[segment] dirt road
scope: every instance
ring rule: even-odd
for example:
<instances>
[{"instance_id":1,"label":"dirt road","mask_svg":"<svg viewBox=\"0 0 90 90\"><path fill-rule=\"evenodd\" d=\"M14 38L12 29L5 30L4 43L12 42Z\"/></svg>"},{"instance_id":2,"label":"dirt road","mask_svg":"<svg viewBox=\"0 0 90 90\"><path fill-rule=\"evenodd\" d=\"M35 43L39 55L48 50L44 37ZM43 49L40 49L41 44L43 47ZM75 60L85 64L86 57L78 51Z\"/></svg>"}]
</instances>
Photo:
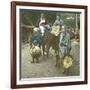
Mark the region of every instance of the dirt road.
<instances>
[{"instance_id":1,"label":"dirt road","mask_svg":"<svg viewBox=\"0 0 90 90\"><path fill-rule=\"evenodd\" d=\"M29 44L26 44L22 46L21 53L21 78L33 78L48 77L59 77L57 76L61 77L59 76L64 76L66 75L62 74L61 70L55 66L56 61L55 58L54 54L52 53L51 52L48 58L47 57L42 55L40 59L39 58L39 63L31 63L32 59L30 53L30 48ZM76 60L76 64L72 70L70 70L70 73L72 73L76 75L80 74L79 73L79 45L74 45L73 43L73 49L71 50L71 54L74 55L74 59ZM77 52L78 49L78 54Z\"/></svg>"}]
</instances>

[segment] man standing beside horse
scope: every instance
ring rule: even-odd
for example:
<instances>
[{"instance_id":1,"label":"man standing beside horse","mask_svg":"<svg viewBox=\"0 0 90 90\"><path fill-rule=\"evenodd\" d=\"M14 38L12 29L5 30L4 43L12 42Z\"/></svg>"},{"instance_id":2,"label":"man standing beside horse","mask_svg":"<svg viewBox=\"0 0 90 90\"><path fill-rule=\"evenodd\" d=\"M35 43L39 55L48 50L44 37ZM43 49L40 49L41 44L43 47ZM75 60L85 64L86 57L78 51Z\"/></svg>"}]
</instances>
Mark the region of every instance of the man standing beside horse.
<instances>
[{"instance_id":1,"label":"man standing beside horse","mask_svg":"<svg viewBox=\"0 0 90 90\"><path fill-rule=\"evenodd\" d=\"M68 56L71 48L71 44L70 35L67 30L66 30L64 26L62 26L62 30L60 36L60 40L59 45L62 58L64 58L67 54Z\"/></svg>"}]
</instances>

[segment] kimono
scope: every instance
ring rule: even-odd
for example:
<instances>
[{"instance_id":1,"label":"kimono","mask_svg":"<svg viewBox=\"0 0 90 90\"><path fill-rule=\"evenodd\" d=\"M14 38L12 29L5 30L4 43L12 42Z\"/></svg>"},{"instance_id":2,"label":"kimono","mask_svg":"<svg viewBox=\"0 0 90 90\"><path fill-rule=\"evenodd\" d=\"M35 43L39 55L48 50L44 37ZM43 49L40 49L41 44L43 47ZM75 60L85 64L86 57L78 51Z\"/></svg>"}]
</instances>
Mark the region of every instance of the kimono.
<instances>
[{"instance_id":1,"label":"kimono","mask_svg":"<svg viewBox=\"0 0 90 90\"><path fill-rule=\"evenodd\" d=\"M45 30L45 26L46 22L45 18L42 19L41 17L39 24L39 27L41 31L42 37L44 34Z\"/></svg>"},{"instance_id":2,"label":"kimono","mask_svg":"<svg viewBox=\"0 0 90 90\"><path fill-rule=\"evenodd\" d=\"M42 41L42 37L40 33L41 32L36 31L38 32L34 32L31 38L31 43L36 46L39 46L40 48Z\"/></svg>"},{"instance_id":3,"label":"kimono","mask_svg":"<svg viewBox=\"0 0 90 90\"><path fill-rule=\"evenodd\" d=\"M69 55L71 47L70 34L69 33L64 31L64 33L63 31L60 35L60 40L59 44L61 55L62 53L62 58L66 56L67 55Z\"/></svg>"}]
</instances>

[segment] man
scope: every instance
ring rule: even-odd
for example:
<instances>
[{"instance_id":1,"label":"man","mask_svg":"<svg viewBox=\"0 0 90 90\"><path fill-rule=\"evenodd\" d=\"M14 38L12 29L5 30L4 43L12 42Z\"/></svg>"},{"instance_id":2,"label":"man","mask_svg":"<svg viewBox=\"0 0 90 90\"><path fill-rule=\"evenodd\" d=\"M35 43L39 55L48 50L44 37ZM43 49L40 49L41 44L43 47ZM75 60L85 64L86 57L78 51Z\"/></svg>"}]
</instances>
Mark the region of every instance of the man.
<instances>
[{"instance_id":1,"label":"man","mask_svg":"<svg viewBox=\"0 0 90 90\"><path fill-rule=\"evenodd\" d=\"M36 46L39 46L40 48L42 41L42 37L40 31L39 33L39 28L34 28L33 30L33 34L31 38L31 43Z\"/></svg>"},{"instance_id":2,"label":"man","mask_svg":"<svg viewBox=\"0 0 90 90\"><path fill-rule=\"evenodd\" d=\"M66 31L64 26L62 26L62 31L60 35L60 44L59 42L60 51L63 59L66 55L70 55L69 54L71 47L70 34Z\"/></svg>"},{"instance_id":3,"label":"man","mask_svg":"<svg viewBox=\"0 0 90 90\"><path fill-rule=\"evenodd\" d=\"M54 25L62 26L64 24L62 19L60 19L59 15L56 15L56 19L54 23Z\"/></svg>"},{"instance_id":4,"label":"man","mask_svg":"<svg viewBox=\"0 0 90 90\"><path fill-rule=\"evenodd\" d=\"M41 13L40 22L39 23L39 27L41 31L42 36L43 36L45 31L45 27L46 21L43 13Z\"/></svg>"},{"instance_id":5,"label":"man","mask_svg":"<svg viewBox=\"0 0 90 90\"><path fill-rule=\"evenodd\" d=\"M55 35L56 36L58 36L60 33L60 29L63 24L63 22L60 18L58 14L56 17L56 19L52 27L52 29L51 33Z\"/></svg>"}]
</instances>

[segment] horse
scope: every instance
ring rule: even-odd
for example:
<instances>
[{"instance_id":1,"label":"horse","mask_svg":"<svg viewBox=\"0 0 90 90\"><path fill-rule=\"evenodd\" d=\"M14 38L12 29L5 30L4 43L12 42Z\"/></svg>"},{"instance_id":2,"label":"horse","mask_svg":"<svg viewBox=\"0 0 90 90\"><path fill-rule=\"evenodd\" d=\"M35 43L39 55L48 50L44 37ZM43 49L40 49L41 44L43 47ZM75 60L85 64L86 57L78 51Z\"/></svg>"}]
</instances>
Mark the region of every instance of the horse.
<instances>
[{"instance_id":1,"label":"horse","mask_svg":"<svg viewBox=\"0 0 90 90\"><path fill-rule=\"evenodd\" d=\"M51 32L46 32L48 33L45 33L43 40L43 45L42 43L43 49L43 53L44 55L45 47L46 45L47 58L48 56L50 47L53 47L51 48L55 50L55 54L57 52L59 47L58 48L59 40L59 36L56 36L50 33Z\"/></svg>"},{"instance_id":2,"label":"horse","mask_svg":"<svg viewBox=\"0 0 90 90\"><path fill-rule=\"evenodd\" d=\"M42 34L42 33L39 27L36 28L35 32L33 32L32 38L34 37L35 32L38 32L38 34L36 38L36 40L33 39L31 41L33 41L32 44L35 40L37 44L39 44L39 47L42 48L42 51L43 51L43 55L45 55L45 51L47 55L47 58L49 56L49 49L50 49L50 47L52 47L52 49L54 49L55 50L56 58L59 58L59 35L57 36L54 35L54 34L51 33L52 30L52 28L48 26L48 27L45 27L44 33ZM35 28L34 28L35 29ZM39 37L40 37L40 38ZM39 39L38 39L39 38Z\"/></svg>"},{"instance_id":3,"label":"horse","mask_svg":"<svg viewBox=\"0 0 90 90\"><path fill-rule=\"evenodd\" d=\"M55 50L55 53L59 54L57 53L59 52L57 52L59 48L59 43L60 29L61 29L59 25L55 26L57 25L53 25L50 30L51 31L46 30L48 31L44 33L43 42L42 44L43 48L43 53L44 55L45 47L46 45L47 58L48 56L50 47L53 47L51 48Z\"/></svg>"},{"instance_id":4,"label":"horse","mask_svg":"<svg viewBox=\"0 0 90 90\"><path fill-rule=\"evenodd\" d=\"M56 62L55 66L59 65L58 64L59 59L60 61L59 50L59 43L60 31L59 34L57 36L52 33L51 34L52 29L50 32L46 32L44 35L42 46L43 52L43 56L45 51L46 51L47 59L49 55L49 51L51 47L52 47L52 48L55 52Z\"/></svg>"},{"instance_id":5,"label":"horse","mask_svg":"<svg viewBox=\"0 0 90 90\"><path fill-rule=\"evenodd\" d=\"M66 30L64 30L70 34L70 38L71 40L75 38L75 33L71 28L69 29L66 28Z\"/></svg>"}]
</instances>

